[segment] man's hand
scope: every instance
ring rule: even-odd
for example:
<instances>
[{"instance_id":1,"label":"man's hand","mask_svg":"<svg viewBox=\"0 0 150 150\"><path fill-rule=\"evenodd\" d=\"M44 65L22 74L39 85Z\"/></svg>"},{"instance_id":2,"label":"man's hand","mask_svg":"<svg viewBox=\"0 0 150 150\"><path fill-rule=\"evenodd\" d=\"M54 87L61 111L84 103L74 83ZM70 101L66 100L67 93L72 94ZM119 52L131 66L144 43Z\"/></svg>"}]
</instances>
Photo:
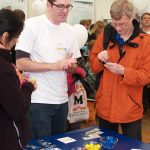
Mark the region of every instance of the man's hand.
<instances>
[{"instance_id":1,"label":"man's hand","mask_svg":"<svg viewBox=\"0 0 150 150\"><path fill-rule=\"evenodd\" d=\"M109 56L107 50L102 50L104 51L101 51L98 55L99 60L104 63L110 62L109 61Z\"/></svg>"},{"instance_id":2,"label":"man's hand","mask_svg":"<svg viewBox=\"0 0 150 150\"><path fill-rule=\"evenodd\" d=\"M77 66L77 64L75 63L73 64L65 70L66 72L71 73L75 73Z\"/></svg>"},{"instance_id":3,"label":"man's hand","mask_svg":"<svg viewBox=\"0 0 150 150\"><path fill-rule=\"evenodd\" d=\"M70 66L71 68L73 64L77 63L76 59L74 58L65 58L65 59L57 61L56 63L56 67L55 68L57 71L62 70L66 70L70 68Z\"/></svg>"},{"instance_id":4,"label":"man's hand","mask_svg":"<svg viewBox=\"0 0 150 150\"><path fill-rule=\"evenodd\" d=\"M124 67L122 65L115 63L110 63L110 62L103 65L111 72L117 74L124 75Z\"/></svg>"},{"instance_id":5,"label":"man's hand","mask_svg":"<svg viewBox=\"0 0 150 150\"><path fill-rule=\"evenodd\" d=\"M28 81L31 82L33 84L34 88L35 91L37 88L37 83L35 79L33 79Z\"/></svg>"}]
</instances>

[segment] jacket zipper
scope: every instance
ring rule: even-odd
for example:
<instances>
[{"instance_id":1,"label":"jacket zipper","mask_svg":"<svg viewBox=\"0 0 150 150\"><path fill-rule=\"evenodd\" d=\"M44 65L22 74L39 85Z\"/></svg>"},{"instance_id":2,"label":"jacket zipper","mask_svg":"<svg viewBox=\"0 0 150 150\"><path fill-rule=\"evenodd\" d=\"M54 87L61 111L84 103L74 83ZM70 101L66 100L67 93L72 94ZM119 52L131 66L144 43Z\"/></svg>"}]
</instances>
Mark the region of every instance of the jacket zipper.
<instances>
[{"instance_id":1,"label":"jacket zipper","mask_svg":"<svg viewBox=\"0 0 150 150\"><path fill-rule=\"evenodd\" d=\"M130 94L129 95L130 99L137 105L140 107L140 105L132 98Z\"/></svg>"},{"instance_id":2,"label":"jacket zipper","mask_svg":"<svg viewBox=\"0 0 150 150\"><path fill-rule=\"evenodd\" d=\"M18 141L21 148L22 150L23 148L23 147L21 143L20 137L19 130L17 126L13 120L13 124L16 130L18 138L19 141Z\"/></svg>"},{"instance_id":3,"label":"jacket zipper","mask_svg":"<svg viewBox=\"0 0 150 150\"><path fill-rule=\"evenodd\" d=\"M123 48L123 46L119 46L119 52L120 56L117 62L118 64L123 57L124 57L126 52Z\"/></svg>"}]
</instances>

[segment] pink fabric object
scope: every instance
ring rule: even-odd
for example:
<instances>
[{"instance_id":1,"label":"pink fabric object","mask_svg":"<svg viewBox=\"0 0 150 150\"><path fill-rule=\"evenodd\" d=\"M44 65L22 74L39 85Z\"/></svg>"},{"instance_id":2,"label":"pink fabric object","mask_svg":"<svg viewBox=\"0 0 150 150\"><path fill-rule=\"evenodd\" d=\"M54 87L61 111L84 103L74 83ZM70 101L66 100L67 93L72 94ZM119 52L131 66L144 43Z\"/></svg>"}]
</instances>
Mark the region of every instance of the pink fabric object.
<instances>
[{"instance_id":1,"label":"pink fabric object","mask_svg":"<svg viewBox=\"0 0 150 150\"><path fill-rule=\"evenodd\" d=\"M85 70L80 67L77 67L76 71L74 72L80 75L84 78L86 77L86 72L84 71Z\"/></svg>"},{"instance_id":2,"label":"pink fabric object","mask_svg":"<svg viewBox=\"0 0 150 150\"><path fill-rule=\"evenodd\" d=\"M67 75L67 79L68 91L68 96L70 96L73 92L74 94L75 88L75 86L74 81L72 75L72 73L68 73Z\"/></svg>"}]
</instances>

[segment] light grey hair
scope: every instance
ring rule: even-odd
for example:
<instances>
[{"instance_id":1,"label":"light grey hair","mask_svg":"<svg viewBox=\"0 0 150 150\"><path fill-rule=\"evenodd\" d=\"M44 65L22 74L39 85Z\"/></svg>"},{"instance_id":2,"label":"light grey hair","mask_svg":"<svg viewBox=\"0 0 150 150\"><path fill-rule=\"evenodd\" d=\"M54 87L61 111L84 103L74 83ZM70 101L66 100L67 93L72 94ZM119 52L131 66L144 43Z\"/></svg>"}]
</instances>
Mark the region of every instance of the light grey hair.
<instances>
[{"instance_id":1,"label":"light grey hair","mask_svg":"<svg viewBox=\"0 0 150 150\"><path fill-rule=\"evenodd\" d=\"M125 15L129 18L133 17L131 16L134 15L135 12L133 4L127 0L116 0L116 2L115 0L111 6L110 13L112 19L119 20L121 19L123 15Z\"/></svg>"}]
</instances>

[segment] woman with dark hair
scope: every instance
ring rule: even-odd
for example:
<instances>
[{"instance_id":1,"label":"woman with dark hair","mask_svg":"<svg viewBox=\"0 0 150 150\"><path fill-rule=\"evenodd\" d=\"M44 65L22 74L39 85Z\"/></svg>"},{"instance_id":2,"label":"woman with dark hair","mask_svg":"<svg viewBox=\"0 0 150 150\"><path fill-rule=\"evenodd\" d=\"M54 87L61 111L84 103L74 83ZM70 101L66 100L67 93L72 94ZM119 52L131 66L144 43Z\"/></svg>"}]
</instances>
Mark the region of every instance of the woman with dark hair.
<instances>
[{"instance_id":1,"label":"woman with dark hair","mask_svg":"<svg viewBox=\"0 0 150 150\"><path fill-rule=\"evenodd\" d=\"M25 20L25 14L22 10L18 9L14 9L16 10L13 10L13 13L18 16L21 21L24 22ZM11 49L11 57L13 64L16 64L16 57L15 44Z\"/></svg>"},{"instance_id":2,"label":"woman with dark hair","mask_svg":"<svg viewBox=\"0 0 150 150\"><path fill-rule=\"evenodd\" d=\"M29 134L28 135L28 130L26 118L26 113L30 104L31 96L31 94L34 89L36 85L32 83L27 81L21 84L16 72L15 66L12 64L10 50L16 43L21 32L23 28L23 23L11 10L3 9L1 10L0 11L0 149L5 150L21 150L22 148L27 142Z\"/></svg>"},{"instance_id":3,"label":"woman with dark hair","mask_svg":"<svg viewBox=\"0 0 150 150\"><path fill-rule=\"evenodd\" d=\"M24 11L23 11L19 9L15 9L14 11L13 9L13 13L15 13L24 23L25 19L25 15Z\"/></svg>"}]
</instances>

